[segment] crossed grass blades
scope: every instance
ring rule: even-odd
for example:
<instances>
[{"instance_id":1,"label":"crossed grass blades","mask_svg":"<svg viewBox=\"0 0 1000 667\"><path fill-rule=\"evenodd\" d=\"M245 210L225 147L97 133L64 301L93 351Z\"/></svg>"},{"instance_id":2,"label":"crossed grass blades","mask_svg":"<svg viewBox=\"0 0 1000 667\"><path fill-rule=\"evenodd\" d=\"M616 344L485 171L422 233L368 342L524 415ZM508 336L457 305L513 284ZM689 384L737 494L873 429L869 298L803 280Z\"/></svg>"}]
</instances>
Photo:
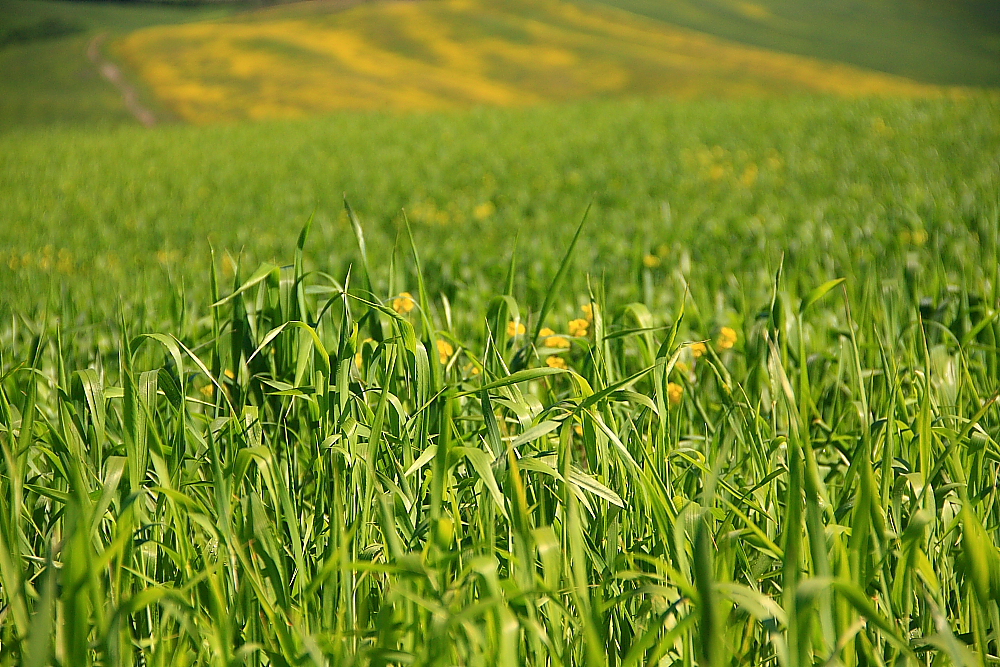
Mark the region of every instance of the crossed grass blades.
<instances>
[{"instance_id":1,"label":"crossed grass blades","mask_svg":"<svg viewBox=\"0 0 1000 667\"><path fill-rule=\"evenodd\" d=\"M611 309L597 293L574 302L571 326L562 290L579 228L538 310L524 310L512 295L514 260L504 290L479 313L480 336L458 337L450 306L426 290L415 246L411 258L418 285L376 287L357 216L349 212L362 255L353 273L338 277L302 268L307 225L291 267L264 266L223 297L213 267L211 316L197 326L139 334L123 318L116 342L105 330L69 337L18 315L5 326L0 367L0 539L1 663L8 665L782 665L996 664L1000 631L996 414L997 318L994 301L957 297L948 320L876 288L852 303L841 279L796 296L778 270L769 301L740 328L688 329L683 294L669 317L633 303Z\"/></svg>"}]
</instances>

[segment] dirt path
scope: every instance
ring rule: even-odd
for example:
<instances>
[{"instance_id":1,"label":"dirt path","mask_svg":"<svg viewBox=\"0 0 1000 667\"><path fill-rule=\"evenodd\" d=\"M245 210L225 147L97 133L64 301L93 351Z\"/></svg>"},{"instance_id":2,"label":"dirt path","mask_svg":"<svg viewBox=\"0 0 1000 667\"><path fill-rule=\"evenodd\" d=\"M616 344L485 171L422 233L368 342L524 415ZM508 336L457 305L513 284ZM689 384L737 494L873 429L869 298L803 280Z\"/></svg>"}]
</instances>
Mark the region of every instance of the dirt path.
<instances>
[{"instance_id":1,"label":"dirt path","mask_svg":"<svg viewBox=\"0 0 1000 667\"><path fill-rule=\"evenodd\" d=\"M140 103L136 90L128 82L118 67L103 57L100 48L107 36L106 32L93 37L88 46L87 53L88 57L98 70L102 76L118 88L122 95L125 106L134 117L144 126L151 127L157 124L157 120L154 114Z\"/></svg>"}]
</instances>

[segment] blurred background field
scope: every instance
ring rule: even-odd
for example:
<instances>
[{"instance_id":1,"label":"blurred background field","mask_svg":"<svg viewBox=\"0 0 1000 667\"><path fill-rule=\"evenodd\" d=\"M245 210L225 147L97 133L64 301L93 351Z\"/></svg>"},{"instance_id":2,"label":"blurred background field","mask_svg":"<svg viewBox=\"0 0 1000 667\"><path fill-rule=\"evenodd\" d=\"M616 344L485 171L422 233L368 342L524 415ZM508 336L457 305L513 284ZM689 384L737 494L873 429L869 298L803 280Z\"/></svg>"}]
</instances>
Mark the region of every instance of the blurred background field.
<instances>
[{"instance_id":1,"label":"blurred background field","mask_svg":"<svg viewBox=\"0 0 1000 667\"><path fill-rule=\"evenodd\" d=\"M11 301L38 301L67 278L70 291L91 291L78 307L116 308L113 296L141 279L154 286L169 277L203 299L207 243L249 264L288 257L298 226L315 214L316 260L343 270L356 258L353 237L342 210L345 192L369 227L371 253L385 265L399 241L405 209L420 245L428 249L427 270L434 289L473 302L496 289L515 244L532 251L522 259L520 280L537 291L588 202L601 233L586 236L581 243L578 280L587 272L600 277L621 297L659 299L659 290L643 291L641 257L661 252L663 265L652 273L662 278L683 266L699 277L696 284L717 286L728 275L766 275L784 252L790 274L809 279L864 273L872 265L887 270L933 261L960 283L964 272L980 270L965 257L995 221L1000 170L1000 104L994 95L978 95L955 100L858 100L799 98L775 100L590 102L519 110L494 109L430 114L341 113L322 119L219 127L66 131L0 137L0 216L1 278ZM928 233L928 246L913 249L899 237L912 229ZM156 288L124 291L125 299L156 299L165 293Z\"/></svg>"},{"instance_id":2,"label":"blurred background field","mask_svg":"<svg viewBox=\"0 0 1000 667\"><path fill-rule=\"evenodd\" d=\"M0 57L5 75L0 81L0 132L55 123L128 123L128 115L111 85L97 76L86 56L88 40L106 31L109 37L100 50L123 65L144 103L166 121L299 116L342 108L434 108L483 104L527 104L600 95L729 95L804 92L925 94L919 84L990 88L1000 83L1000 21L996 7L986 1L892 0L813 2L774 0L757 3L636 0L537 2L364 2L325 0L261 8L239 3L122 3L4 0L0 8Z\"/></svg>"},{"instance_id":3,"label":"blurred background field","mask_svg":"<svg viewBox=\"0 0 1000 667\"><path fill-rule=\"evenodd\" d=\"M800 0L763 0L759 2L732 0L604 0L607 4L660 20L766 48L852 64L928 82L943 84L996 87L1000 83L999 54L1000 6L990 0L958 0L951 2L936 0L843 0L805 3Z\"/></svg>"},{"instance_id":4,"label":"blurred background field","mask_svg":"<svg viewBox=\"0 0 1000 667\"><path fill-rule=\"evenodd\" d=\"M250 15L250 19L151 28L131 34L118 45L117 52L150 86L154 95L181 118L198 123L245 118L293 117L342 109L412 110L492 105L517 106L601 96L670 94L675 97L739 96L807 92L853 95L932 95L933 88L874 72L751 48L622 12L560 0L504 1L438 0L431 2L367 3L341 11L303 16L300 7Z\"/></svg>"},{"instance_id":5,"label":"blurred background field","mask_svg":"<svg viewBox=\"0 0 1000 667\"><path fill-rule=\"evenodd\" d=\"M144 26L195 20L224 15L231 10L215 7L166 4L1 0L0 8L0 133L54 125L107 125L130 124L134 121L125 108L118 91L102 78L87 55L89 41L99 34L121 35Z\"/></svg>"}]
</instances>

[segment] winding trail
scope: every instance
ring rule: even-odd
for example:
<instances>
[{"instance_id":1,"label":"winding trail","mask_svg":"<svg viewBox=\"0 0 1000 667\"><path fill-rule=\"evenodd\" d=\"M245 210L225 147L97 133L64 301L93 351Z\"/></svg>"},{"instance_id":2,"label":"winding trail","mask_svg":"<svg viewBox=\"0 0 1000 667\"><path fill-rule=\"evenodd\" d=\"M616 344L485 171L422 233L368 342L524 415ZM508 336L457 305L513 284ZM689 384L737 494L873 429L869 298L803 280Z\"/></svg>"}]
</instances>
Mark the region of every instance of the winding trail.
<instances>
[{"instance_id":1,"label":"winding trail","mask_svg":"<svg viewBox=\"0 0 1000 667\"><path fill-rule=\"evenodd\" d=\"M102 33L95 36L90 42L87 49L88 58L95 66L102 76L118 88L122 95L124 103L129 112L145 127L153 127L158 123L154 114L140 103L137 91L126 79L119 68L114 64L103 57L100 48L107 36L107 33Z\"/></svg>"}]
</instances>

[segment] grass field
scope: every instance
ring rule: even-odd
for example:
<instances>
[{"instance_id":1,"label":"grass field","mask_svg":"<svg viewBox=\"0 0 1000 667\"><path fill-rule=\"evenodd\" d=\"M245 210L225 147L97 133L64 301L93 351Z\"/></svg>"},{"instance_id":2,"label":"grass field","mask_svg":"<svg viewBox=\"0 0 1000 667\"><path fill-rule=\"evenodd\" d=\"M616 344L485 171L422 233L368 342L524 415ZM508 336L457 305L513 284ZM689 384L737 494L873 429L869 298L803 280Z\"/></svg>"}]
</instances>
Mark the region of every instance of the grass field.
<instances>
[{"instance_id":1,"label":"grass field","mask_svg":"<svg viewBox=\"0 0 1000 667\"><path fill-rule=\"evenodd\" d=\"M101 77L87 57L87 45L94 35L104 32L112 36L123 34L149 25L179 22L225 16L232 12L231 7L188 7L157 4L124 4L108 2L79 2L44 0L0 0L0 132L12 132L31 127L91 124L110 126L135 122L126 110L116 89Z\"/></svg>"},{"instance_id":2,"label":"grass field","mask_svg":"<svg viewBox=\"0 0 1000 667\"><path fill-rule=\"evenodd\" d=\"M0 637L0 664L77 665L993 665L1000 650L1000 500L998 470L1000 101L993 95L925 100L805 98L710 101L604 101L527 109L421 114L335 114L325 119L217 127L25 132L0 136Z\"/></svg>"},{"instance_id":3,"label":"grass field","mask_svg":"<svg viewBox=\"0 0 1000 667\"><path fill-rule=\"evenodd\" d=\"M187 121L202 123L226 120L296 117L345 109L427 110L483 105L526 105L601 96L670 94L677 97L758 95L815 92L854 95L932 95L935 89L906 80L831 63L750 48L595 5L583 6L560 0L487 2L483 0L443 0L432 2L369 2L341 11L320 13L308 5L236 17L228 21L154 27L131 33L114 50L150 87L162 104Z\"/></svg>"},{"instance_id":4,"label":"grass field","mask_svg":"<svg viewBox=\"0 0 1000 667\"><path fill-rule=\"evenodd\" d=\"M0 666L729 667L1000 666L1000 95L915 83L997 86L994 9L980 0L703 2L452 0L363 4L334 0L235 14L237 8L0 0ZM84 46L101 31L162 114L192 123L136 128L113 90L89 71ZM829 63L834 59L914 79Z\"/></svg>"},{"instance_id":5,"label":"grass field","mask_svg":"<svg viewBox=\"0 0 1000 667\"><path fill-rule=\"evenodd\" d=\"M663 21L744 43L774 50L847 63L931 83L988 87L1000 87L1000 7L989 0L830 0L819 2L796 0L670 0L600 0L605 4Z\"/></svg>"}]
</instances>

